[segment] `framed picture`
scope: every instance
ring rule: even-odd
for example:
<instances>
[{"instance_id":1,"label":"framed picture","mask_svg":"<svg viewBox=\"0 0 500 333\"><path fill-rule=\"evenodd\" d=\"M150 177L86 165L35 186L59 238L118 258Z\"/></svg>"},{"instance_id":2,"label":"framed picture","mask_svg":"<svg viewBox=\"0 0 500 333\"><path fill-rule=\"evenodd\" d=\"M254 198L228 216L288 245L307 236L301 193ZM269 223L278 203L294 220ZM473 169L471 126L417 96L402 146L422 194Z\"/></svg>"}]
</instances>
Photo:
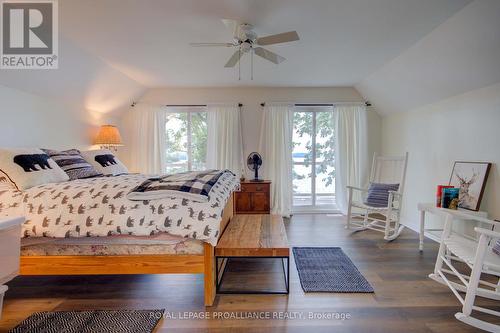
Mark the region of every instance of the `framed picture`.
<instances>
[{"instance_id":1,"label":"framed picture","mask_svg":"<svg viewBox=\"0 0 500 333\"><path fill-rule=\"evenodd\" d=\"M457 161L454 164L449 184L460 189L459 194L459 207L475 211L479 210L480 205L487 179L492 164L488 162L468 162Z\"/></svg>"}]
</instances>

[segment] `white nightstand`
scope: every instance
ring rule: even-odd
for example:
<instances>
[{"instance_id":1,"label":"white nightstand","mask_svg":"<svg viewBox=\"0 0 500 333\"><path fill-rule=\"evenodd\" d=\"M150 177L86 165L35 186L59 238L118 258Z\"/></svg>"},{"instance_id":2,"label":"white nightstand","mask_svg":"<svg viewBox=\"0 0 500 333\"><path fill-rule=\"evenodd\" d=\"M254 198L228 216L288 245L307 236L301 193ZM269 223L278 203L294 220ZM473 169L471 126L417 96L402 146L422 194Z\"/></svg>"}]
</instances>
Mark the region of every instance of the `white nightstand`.
<instances>
[{"instance_id":1,"label":"white nightstand","mask_svg":"<svg viewBox=\"0 0 500 333\"><path fill-rule=\"evenodd\" d=\"M3 285L3 284L9 281L18 275L19 271L20 257L20 249L21 229L25 219L22 217L17 217L15 218L8 218L0 219L0 299L0 318L2 311L3 297L8 287Z\"/></svg>"}]
</instances>

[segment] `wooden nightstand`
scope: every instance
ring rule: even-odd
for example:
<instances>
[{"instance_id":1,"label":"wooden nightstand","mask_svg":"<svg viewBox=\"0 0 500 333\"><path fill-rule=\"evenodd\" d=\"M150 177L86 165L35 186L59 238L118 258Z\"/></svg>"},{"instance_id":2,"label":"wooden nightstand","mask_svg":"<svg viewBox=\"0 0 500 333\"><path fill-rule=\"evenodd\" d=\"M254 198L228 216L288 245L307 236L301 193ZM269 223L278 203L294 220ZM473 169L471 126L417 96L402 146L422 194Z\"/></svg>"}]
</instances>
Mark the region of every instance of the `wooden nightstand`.
<instances>
[{"instance_id":1,"label":"wooden nightstand","mask_svg":"<svg viewBox=\"0 0 500 333\"><path fill-rule=\"evenodd\" d=\"M270 191L271 181L267 181L259 182L245 181L241 182L241 191L235 193L235 214L270 214Z\"/></svg>"}]
</instances>

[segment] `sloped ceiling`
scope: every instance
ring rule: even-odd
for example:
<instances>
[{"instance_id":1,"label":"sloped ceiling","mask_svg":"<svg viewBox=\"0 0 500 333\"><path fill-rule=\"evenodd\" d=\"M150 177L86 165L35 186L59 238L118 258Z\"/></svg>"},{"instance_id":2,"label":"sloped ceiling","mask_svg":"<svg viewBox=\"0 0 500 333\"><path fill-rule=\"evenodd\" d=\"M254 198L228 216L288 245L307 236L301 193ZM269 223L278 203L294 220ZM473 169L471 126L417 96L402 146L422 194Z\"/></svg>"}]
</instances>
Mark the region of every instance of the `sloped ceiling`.
<instances>
[{"instance_id":1,"label":"sloped ceiling","mask_svg":"<svg viewBox=\"0 0 500 333\"><path fill-rule=\"evenodd\" d=\"M6 86L60 101L104 114L115 112L122 109L133 100L143 94L146 88L141 85L121 72L115 69L100 58L89 54L85 51L63 36L61 35L59 45L59 68L55 70L0 70L0 84Z\"/></svg>"},{"instance_id":2,"label":"sloped ceiling","mask_svg":"<svg viewBox=\"0 0 500 333\"><path fill-rule=\"evenodd\" d=\"M500 0L322 0L211 0L60 0L60 68L56 70L34 71L0 71L0 84L81 105L88 109L106 113L122 109L151 87L178 86L354 86L383 113L406 111L425 104L500 81ZM220 23L220 18L234 18L254 24L256 32L262 36L296 29L302 39L298 42L268 47L288 59L278 66L255 58L255 80L249 80L249 58L242 60L242 81L237 80L237 69L224 69L224 65L232 50L221 48L194 49L188 46L189 42L214 41L230 41L231 33Z\"/></svg>"},{"instance_id":3,"label":"sloped ceiling","mask_svg":"<svg viewBox=\"0 0 500 333\"><path fill-rule=\"evenodd\" d=\"M147 87L184 86L352 86L415 43L467 4L470 0L257 0L134 0L66 0L60 2L62 26L66 35L78 45L92 54L98 55L117 68ZM242 61L242 80L238 81L238 68L223 68L225 64L235 50L231 48L194 48L189 46L189 42L228 42L232 40L232 32L220 20L224 18L236 19L254 25L256 32L261 36L293 30L298 31L301 39L297 42L268 46L270 50L288 59L278 66L255 56L254 80L250 80L250 56L246 55Z\"/></svg>"},{"instance_id":4,"label":"sloped ceiling","mask_svg":"<svg viewBox=\"0 0 500 333\"><path fill-rule=\"evenodd\" d=\"M414 45L355 86L361 94L372 102L380 113L386 114L407 111L460 94L500 82L500 0L477 0L464 8Z\"/></svg>"}]
</instances>

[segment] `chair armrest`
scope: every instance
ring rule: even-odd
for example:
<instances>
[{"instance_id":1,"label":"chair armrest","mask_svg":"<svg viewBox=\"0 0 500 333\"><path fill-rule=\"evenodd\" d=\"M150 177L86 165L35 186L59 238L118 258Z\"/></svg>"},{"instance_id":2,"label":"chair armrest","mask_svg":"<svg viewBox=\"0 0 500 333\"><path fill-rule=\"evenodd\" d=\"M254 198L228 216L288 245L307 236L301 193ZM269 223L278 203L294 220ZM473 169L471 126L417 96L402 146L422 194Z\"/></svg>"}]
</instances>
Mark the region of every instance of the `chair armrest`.
<instances>
[{"instance_id":1,"label":"chair armrest","mask_svg":"<svg viewBox=\"0 0 500 333\"><path fill-rule=\"evenodd\" d=\"M475 232L476 232L481 235L484 235L491 238L496 238L500 239L500 232L498 232L482 228L478 227L476 227L474 228Z\"/></svg>"},{"instance_id":2,"label":"chair armrest","mask_svg":"<svg viewBox=\"0 0 500 333\"><path fill-rule=\"evenodd\" d=\"M366 189L358 187L352 186L346 186L347 189L357 190L363 192L368 192L368 189Z\"/></svg>"}]
</instances>

